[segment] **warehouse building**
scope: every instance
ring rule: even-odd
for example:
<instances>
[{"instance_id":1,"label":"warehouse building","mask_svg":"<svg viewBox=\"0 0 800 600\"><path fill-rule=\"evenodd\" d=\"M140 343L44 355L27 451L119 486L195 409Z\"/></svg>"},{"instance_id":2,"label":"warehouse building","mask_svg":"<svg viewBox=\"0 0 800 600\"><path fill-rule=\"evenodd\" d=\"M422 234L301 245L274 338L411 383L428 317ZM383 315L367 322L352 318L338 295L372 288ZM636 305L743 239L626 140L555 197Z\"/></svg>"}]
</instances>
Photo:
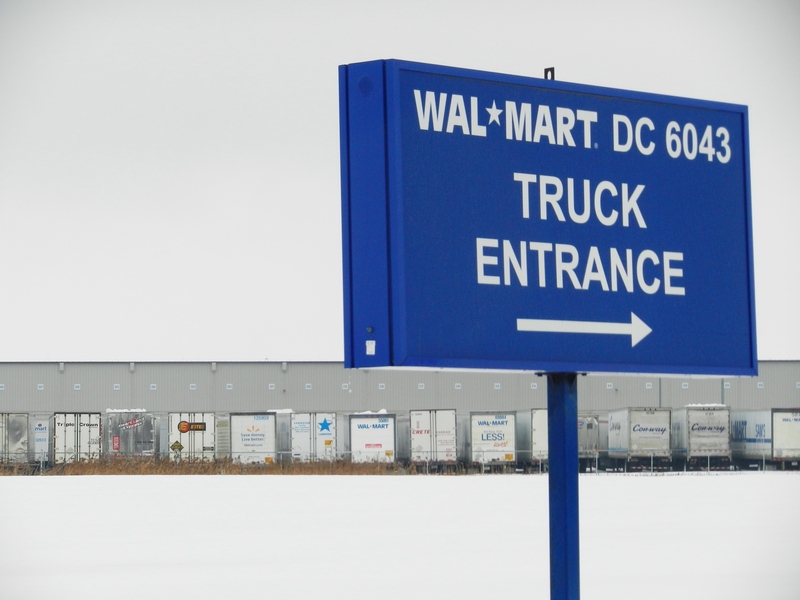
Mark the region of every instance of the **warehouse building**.
<instances>
[{"instance_id":1,"label":"warehouse building","mask_svg":"<svg viewBox=\"0 0 800 600\"><path fill-rule=\"evenodd\" d=\"M414 461L414 456L436 456L436 445L449 444L448 455L466 463L498 462L539 468L547 460L546 429L547 378L533 371L491 371L385 368L351 370L336 362L286 362L66 363L0 363L0 458L4 461L66 462L117 454L154 455L199 459L230 458L251 463L313 457ZM723 405L731 410L793 409L800 417L800 361L761 361L758 377L722 377L591 374L578 377L579 440L583 461L596 464L607 445L609 413L623 408L679 409L688 405ZM431 424L437 418L440 431L446 417L450 425L445 441ZM431 440L414 441L417 429L433 429ZM582 433L594 435L583 443Z\"/></svg>"},{"instance_id":2,"label":"warehouse building","mask_svg":"<svg viewBox=\"0 0 800 600\"><path fill-rule=\"evenodd\" d=\"M525 410L547 407L547 378L532 371L485 371L389 368L350 370L338 362L266 362L80 363L0 363L0 412L46 413L103 411L110 408L144 408L149 411L242 412L273 410L356 412L384 409L399 413L418 408L453 408L459 411ZM630 406L678 408L690 404L720 403L735 409L800 408L800 361L761 361L757 377L668 376L613 374L590 374L578 378L578 409L584 412L607 411Z\"/></svg>"}]
</instances>

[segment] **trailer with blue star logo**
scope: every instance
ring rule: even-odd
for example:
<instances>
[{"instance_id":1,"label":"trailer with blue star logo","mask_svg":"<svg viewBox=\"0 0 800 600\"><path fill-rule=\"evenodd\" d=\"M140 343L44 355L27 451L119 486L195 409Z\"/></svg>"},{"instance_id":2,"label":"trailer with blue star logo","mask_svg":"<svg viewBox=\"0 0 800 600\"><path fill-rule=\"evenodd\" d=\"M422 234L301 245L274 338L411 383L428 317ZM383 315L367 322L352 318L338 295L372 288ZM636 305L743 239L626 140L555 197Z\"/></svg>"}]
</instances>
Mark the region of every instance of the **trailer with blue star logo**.
<instances>
[{"instance_id":1,"label":"trailer with blue star logo","mask_svg":"<svg viewBox=\"0 0 800 600\"><path fill-rule=\"evenodd\" d=\"M336 413L292 413L291 418L292 460L305 461L324 460L331 461L336 459L337 455L336 422Z\"/></svg>"}]
</instances>

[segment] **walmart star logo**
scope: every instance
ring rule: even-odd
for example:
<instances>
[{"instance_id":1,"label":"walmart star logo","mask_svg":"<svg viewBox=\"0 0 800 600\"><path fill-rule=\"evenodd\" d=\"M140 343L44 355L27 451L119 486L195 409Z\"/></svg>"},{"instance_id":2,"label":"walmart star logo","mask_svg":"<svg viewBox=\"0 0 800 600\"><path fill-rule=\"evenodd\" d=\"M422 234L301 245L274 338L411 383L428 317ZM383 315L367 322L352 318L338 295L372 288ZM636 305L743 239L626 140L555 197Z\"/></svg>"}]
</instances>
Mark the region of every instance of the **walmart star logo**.
<instances>
[{"instance_id":1,"label":"walmart star logo","mask_svg":"<svg viewBox=\"0 0 800 600\"><path fill-rule=\"evenodd\" d=\"M331 431L330 427L332 423L326 419L328 418L324 418L323 421L319 422L318 425L320 428L320 433L324 431L332 432Z\"/></svg>"},{"instance_id":2,"label":"walmart star logo","mask_svg":"<svg viewBox=\"0 0 800 600\"><path fill-rule=\"evenodd\" d=\"M489 120L489 124L495 123L500 125L499 115L504 111L497 108L495 100L493 102L492 107L484 109L489 113L490 118Z\"/></svg>"}]
</instances>

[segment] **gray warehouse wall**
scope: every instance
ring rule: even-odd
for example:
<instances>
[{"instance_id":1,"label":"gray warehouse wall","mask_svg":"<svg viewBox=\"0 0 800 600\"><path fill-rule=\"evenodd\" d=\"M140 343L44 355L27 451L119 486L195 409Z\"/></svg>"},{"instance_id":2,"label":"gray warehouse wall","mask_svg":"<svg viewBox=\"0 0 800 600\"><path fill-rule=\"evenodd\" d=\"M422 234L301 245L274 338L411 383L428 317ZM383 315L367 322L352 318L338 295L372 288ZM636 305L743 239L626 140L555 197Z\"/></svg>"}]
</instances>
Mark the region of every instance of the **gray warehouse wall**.
<instances>
[{"instance_id":1,"label":"gray warehouse wall","mask_svg":"<svg viewBox=\"0 0 800 600\"><path fill-rule=\"evenodd\" d=\"M454 408L462 413L472 411L526 411L547 406L547 379L532 372L446 370L378 369L348 370L337 362L263 362L255 363L0 363L0 412L52 413L57 412L96 412L111 408L142 408L151 412L254 412L287 408L297 411L358 412L368 410L402 413L414 409ZM677 408L688 404L725 403L734 408L800 408L800 361L762 361L758 378L668 377L607 374L580 376L578 382L579 411L586 413L601 412L629 406Z\"/></svg>"}]
</instances>

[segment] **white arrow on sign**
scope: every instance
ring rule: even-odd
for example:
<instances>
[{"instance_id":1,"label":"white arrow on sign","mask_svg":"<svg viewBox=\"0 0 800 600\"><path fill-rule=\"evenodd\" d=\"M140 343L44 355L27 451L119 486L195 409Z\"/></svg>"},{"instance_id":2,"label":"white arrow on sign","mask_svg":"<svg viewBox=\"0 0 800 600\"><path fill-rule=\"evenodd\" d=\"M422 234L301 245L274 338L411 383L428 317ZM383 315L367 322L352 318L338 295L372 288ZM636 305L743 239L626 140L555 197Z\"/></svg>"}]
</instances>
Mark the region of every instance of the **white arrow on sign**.
<instances>
[{"instance_id":1,"label":"white arrow on sign","mask_svg":"<svg viewBox=\"0 0 800 600\"><path fill-rule=\"evenodd\" d=\"M517 330L529 332L565 333L600 334L625 335L631 335L631 347L635 346L653 330L631 311L631 323L597 322L589 321L553 320L529 319L517 318Z\"/></svg>"}]
</instances>

